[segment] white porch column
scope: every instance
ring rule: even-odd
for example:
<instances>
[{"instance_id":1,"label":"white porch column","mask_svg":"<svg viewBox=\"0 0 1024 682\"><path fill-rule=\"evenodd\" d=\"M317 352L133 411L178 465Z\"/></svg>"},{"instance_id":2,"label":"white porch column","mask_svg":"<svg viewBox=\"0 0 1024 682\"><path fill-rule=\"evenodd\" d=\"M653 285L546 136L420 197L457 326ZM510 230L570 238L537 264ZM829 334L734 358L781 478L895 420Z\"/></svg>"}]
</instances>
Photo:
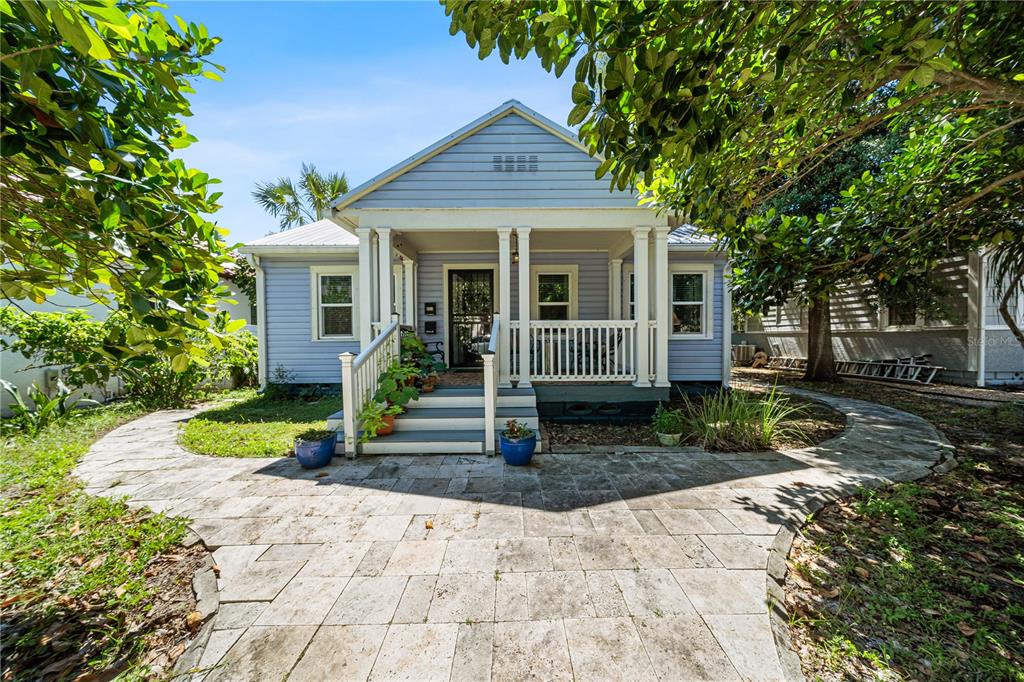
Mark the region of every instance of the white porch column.
<instances>
[{"instance_id":1,"label":"white porch column","mask_svg":"<svg viewBox=\"0 0 1024 682\"><path fill-rule=\"evenodd\" d=\"M378 289L379 311L379 318L382 328L390 322L392 313L392 287L393 281L392 266L393 254L391 244L391 229L387 227L377 227L376 231L378 239L378 253L379 263L378 267L379 279Z\"/></svg>"},{"instance_id":2,"label":"white porch column","mask_svg":"<svg viewBox=\"0 0 1024 682\"><path fill-rule=\"evenodd\" d=\"M623 319L622 308L622 295L623 291L622 272L622 258L615 258L610 260L611 274L610 279L611 287L609 319Z\"/></svg>"},{"instance_id":3,"label":"white porch column","mask_svg":"<svg viewBox=\"0 0 1024 682\"><path fill-rule=\"evenodd\" d=\"M499 267L498 276L499 290L498 311L500 315L499 331L498 386L503 387L511 386L510 377L511 337L510 329L511 313L511 251L510 247L512 227L499 227L497 228L499 251Z\"/></svg>"},{"instance_id":4,"label":"white porch column","mask_svg":"<svg viewBox=\"0 0 1024 682\"><path fill-rule=\"evenodd\" d=\"M670 305L669 300L668 237L669 229L668 225L655 227L655 319L656 323L655 334L655 356L654 360L655 387L670 387L668 372L668 345L670 323L669 310Z\"/></svg>"},{"instance_id":5,"label":"white porch column","mask_svg":"<svg viewBox=\"0 0 1024 682\"><path fill-rule=\"evenodd\" d=\"M649 326L648 322L649 318L649 241L648 236L650 228L646 226L633 228L634 245L633 254L634 259L635 297L635 305L637 329L636 344L636 357L635 368L637 376L633 385L639 387L650 387L649 372Z\"/></svg>"},{"instance_id":6,"label":"white porch column","mask_svg":"<svg viewBox=\"0 0 1024 682\"><path fill-rule=\"evenodd\" d=\"M372 275L373 269L371 244L372 232L370 228L357 228L356 233L359 239L358 250L358 335L361 350L366 348L372 340Z\"/></svg>"},{"instance_id":7,"label":"white porch column","mask_svg":"<svg viewBox=\"0 0 1024 682\"><path fill-rule=\"evenodd\" d=\"M530 307L531 299L530 290L531 286L530 277L530 247L529 236L531 231L530 227L521 226L516 228L518 243L519 263L518 276L519 312L519 358L520 366L518 386L523 388L532 386L530 379Z\"/></svg>"},{"instance_id":8,"label":"white porch column","mask_svg":"<svg viewBox=\"0 0 1024 682\"><path fill-rule=\"evenodd\" d=\"M406 258L403 262L403 277L404 295L403 293L404 304L403 323L415 329L416 325L415 316L416 308L414 282L414 262L410 259Z\"/></svg>"}]
</instances>

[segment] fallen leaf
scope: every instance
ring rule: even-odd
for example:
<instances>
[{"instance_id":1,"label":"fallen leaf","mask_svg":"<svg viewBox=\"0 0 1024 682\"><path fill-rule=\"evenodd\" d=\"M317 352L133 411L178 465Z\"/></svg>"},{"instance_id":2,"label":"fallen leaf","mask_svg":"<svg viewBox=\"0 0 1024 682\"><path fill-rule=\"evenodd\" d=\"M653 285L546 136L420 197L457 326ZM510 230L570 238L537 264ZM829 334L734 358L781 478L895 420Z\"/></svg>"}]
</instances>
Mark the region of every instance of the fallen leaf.
<instances>
[{"instance_id":1,"label":"fallen leaf","mask_svg":"<svg viewBox=\"0 0 1024 682\"><path fill-rule=\"evenodd\" d=\"M854 567L854 571L860 578L865 579L869 578L869 572L864 568L860 566Z\"/></svg>"},{"instance_id":2,"label":"fallen leaf","mask_svg":"<svg viewBox=\"0 0 1024 682\"><path fill-rule=\"evenodd\" d=\"M190 630L195 631L203 623L203 615L197 611L191 611L186 617L186 625Z\"/></svg>"},{"instance_id":3,"label":"fallen leaf","mask_svg":"<svg viewBox=\"0 0 1024 682\"><path fill-rule=\"evenodd\" d=\"M433 529L433 524L432 519L427 519L425 522L425 528L428 529Z\"/></svg>"},{"instance_id":4,"label":"fallen leaf","mask_svg":"<svg viewBox=\"0 0 1024 682\"><path fill-rule=\"evenodd\" d=\"M965 636L969 637L975 634L976 630L963 622L959 622L957 625L958 630Z\"/></svg>"},{"instance_id":5,"label":"fallen leaf","mask_svg":"<svg viewBox=\"0 0 1024 682\"><path fill-rule=\"evenodd\" d=\"M979 553L973 552L966 552L965 555L973 560L977 562L984 563L989 563L989 559L983 555Z\"/></svg>"},{"instance_id":6,"label":"fallen leaf","mask_svg":"<svg viewBox=\"0 0 1024 682\"><path fill-rule=\"evenodd\" d=\"M822 586L817 588L817 591L823 596L829 598L834 598L838 597L840 593L840 589L838 587L828 588Z\"/></svg>"},{"instance_id":7,"label":"fallen leaf","mask_svg":"<svg viewBox=\"0 0 1024 682\"><path fill-rule=\"evenodd\" d=\"M214 573L215 577L220 577L221 570L219 565L218 564L214 564L210 567Z\"/></svg>"}]
</instances>

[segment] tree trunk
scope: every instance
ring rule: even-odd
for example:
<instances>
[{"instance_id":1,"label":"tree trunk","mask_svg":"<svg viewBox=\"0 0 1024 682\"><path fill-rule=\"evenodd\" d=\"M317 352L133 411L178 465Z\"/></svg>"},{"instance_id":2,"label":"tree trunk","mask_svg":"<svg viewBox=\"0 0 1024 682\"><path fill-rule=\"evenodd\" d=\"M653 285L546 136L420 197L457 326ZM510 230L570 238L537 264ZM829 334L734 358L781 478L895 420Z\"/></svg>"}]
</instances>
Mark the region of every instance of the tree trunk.
<instances>
[{"instance_id":1,"label":"tree trunk","mask_svg":"<svg viewBox=\"0 0 1024 682\"><path fill-rule=\"evenodd\" d=\"M1024 347L1024 333L1016 322L1013 315L1009 312L1009 301L1011 296L1018 287L1012 286L1007 286L1003 292L998 307L999 312L1004 321L1023 349ZM1020 288L1024 291L1024 287Z\"/></svg>"},{"instance_id":2,"label":"tree trunk","mask_svg":"<svg viewBox=\"0 0 1024 682\"><path fill-rule=\"evenodd\" d=\"M809 381L836 381L831 331L830 300L827 295L817 300L811 300L808 310L808 352L807 365L803 379Z\"/></svg>"}]
</instances>

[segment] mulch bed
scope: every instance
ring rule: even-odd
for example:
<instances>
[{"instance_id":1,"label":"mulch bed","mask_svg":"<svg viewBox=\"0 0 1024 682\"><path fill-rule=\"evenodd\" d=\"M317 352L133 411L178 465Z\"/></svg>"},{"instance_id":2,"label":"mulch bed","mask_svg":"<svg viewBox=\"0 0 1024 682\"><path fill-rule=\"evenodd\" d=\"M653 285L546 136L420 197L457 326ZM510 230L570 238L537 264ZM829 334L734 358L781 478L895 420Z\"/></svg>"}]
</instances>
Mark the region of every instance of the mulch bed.
<instances>
[{"instance_id":1,"label":"mulch bed","mask_svg":"<svg viewBox=\"0 0 1024 682\"><path fill-rule=\"evenodd\" d=\"M546 420L542 422L542 429L552 448L567 446L659 446L651 425L647 422L632 424L607 424L603 423L583 424L562 423ZM789 395L790 402L800 406L804 412L802 416L787 422L803 431L803 437L791 437L781 438L772 444L775 449L804 447L822 442L838 435L845 429L845 416L823 404ZM745 384L740 388L747 391L763 393L768 387L760 384ZM685 407L685 402L674 396L668 406L673 409ZM691 402L696 402L700 398L690 398Z\"/></svg>"},{"instance_id":2,"label":"mulch bed","mask_svg":"<svg viewBox=\"0 0 1024 682\"><path fill-rule=\"evenodd\" d=\"M21 595L17 601L4 604L3 632L4 650L1 680L70 680L94 682L112 679L130 668L136 662L124 660L115 661L103 671L85 666L115 633L128 641L142 637L145 654L138 661L151 667L151 676L161 679L169 674L173 665L201 624L198 614L193 614L196 604L192 588L192 577L202 565L207 552L201 543L179 548L160 555L150 562L145 570L147 588L154 597L149 611L111 614L105 611L103 593L93 593L77 599L61 597L56 610L41 616L31 596ZM46 618L47 628L37 643L14 646L15 641L38 629L40 616ZM126 643L123 649L133 649Z\"/></svg>"}]
</instances>

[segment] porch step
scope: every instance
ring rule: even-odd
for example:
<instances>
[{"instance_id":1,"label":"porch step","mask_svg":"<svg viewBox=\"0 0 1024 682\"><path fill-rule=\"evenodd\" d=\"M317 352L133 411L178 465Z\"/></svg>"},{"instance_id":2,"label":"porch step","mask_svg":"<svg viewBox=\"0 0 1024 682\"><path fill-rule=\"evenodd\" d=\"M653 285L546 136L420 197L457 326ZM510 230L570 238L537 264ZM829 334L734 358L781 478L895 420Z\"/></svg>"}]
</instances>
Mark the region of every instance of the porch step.
<instances>
[{"instance_id":1,"label":"porch step","mask_svg":"<svg viewBox=\"0 0 1024 682\"><path fill-rule=\"evenodd\" d=\"M431 393L421 394L417 400L410 402L409 407L483 407L483 386L469 386L467 387L440 387ZM529 407L534 407L536 403L536 395L532 388L498 388L498 407L510 407L514 406Z\"/></svg>"},{"instance_id":2,"label":"porch step","mask_svg":"<svg viewBox=\"0 0 1024 682\"><path fill-rule=\"evenodd\" d=\"M366 455L389 454L462 454L467 453L480 454L484 452L483 443L485 435L483 430L466 429L468 430L414 430L396 431L390 435L372 439L359 446L360 453ZM338 444L334 450L337 455L344 456L344 433L338 430Z\"/></svg>"},{"instance_id":3,"label":"porch step","mask_svg":"<svg viewBox=\"0 0 1024 682\"><path fill-rule=\"evenodd\" d=\"M418 430L461 430L479 428L484 418L484 407L410 407L406 412L395 419L395 431ZM539 427L539 417L536 407L506 407L498 406L495 411L495 428L503 428L508 419L516 419L535 429Z\"/></svg>"}]
</instances>

